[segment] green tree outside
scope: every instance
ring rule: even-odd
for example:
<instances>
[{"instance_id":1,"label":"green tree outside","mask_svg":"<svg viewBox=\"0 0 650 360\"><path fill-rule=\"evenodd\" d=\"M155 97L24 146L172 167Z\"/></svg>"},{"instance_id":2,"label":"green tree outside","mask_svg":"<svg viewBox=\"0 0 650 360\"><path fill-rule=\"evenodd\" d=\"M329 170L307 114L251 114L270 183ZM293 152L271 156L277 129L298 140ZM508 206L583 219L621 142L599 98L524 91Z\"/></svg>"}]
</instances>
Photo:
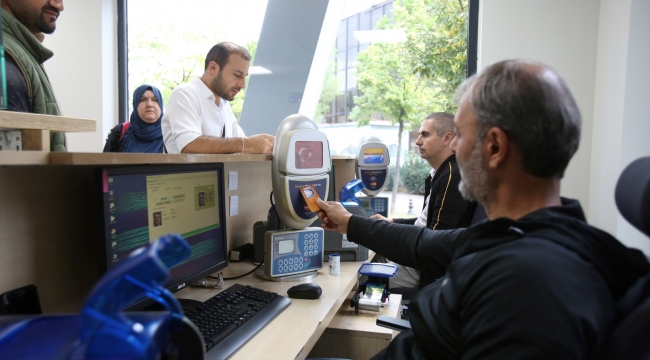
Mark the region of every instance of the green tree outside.
<instances>
[{"instance_id":1,"label":"green tree outside","mask_svg":"<svg viewBox=\"0 0 650 360\"><path fill-rule=\"evenodd\" d=\"M466 50L466 27L467 20L466 7L467 0L403 0L394 4L392 21L384 18L378 22L377 29L403 29L408 37L406 43L390 44L371 44L366 51L360 53L357 59L357 81L361 95L354 99L355 106L350 113L350 118L358 120L358 126L366 126L375 114L380 113L390 118L393 124L398 124L398 146L393 183L391 205L391 212L394 212L400 175L401 140L404 128L417 129L426 115L435 111L455 112L453 101L455 89L465 76Z\"/></svg>"},{"instance_id":2,"label":"green tree outside","mask_svg":"<svg viewBox=\"0 0 650 360\"><path fill-rule=\"evenodd\" d=\"M331 53L327 71L314 118L315 123L320 123L325 122L325 115L330 112L332 102L338 92L338 80L334 72L335 66L336 65L335 58L337 51L335 46Z\"/></svg>"}]
</instances>

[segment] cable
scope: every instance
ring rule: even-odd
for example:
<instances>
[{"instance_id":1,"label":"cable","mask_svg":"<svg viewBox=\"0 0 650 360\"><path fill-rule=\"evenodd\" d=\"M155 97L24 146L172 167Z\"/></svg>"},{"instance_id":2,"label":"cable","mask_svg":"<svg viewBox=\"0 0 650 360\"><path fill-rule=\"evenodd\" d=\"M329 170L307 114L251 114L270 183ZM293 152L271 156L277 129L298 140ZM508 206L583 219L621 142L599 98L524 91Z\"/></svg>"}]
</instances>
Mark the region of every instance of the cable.
<instances>
[{"instance_id":1,"label":"cable","mask_svg":"<svg viewBox=\"0 0 650 360\"><path fill-rule=\"evenodd\" d=\"M227 278L223 278L220 272L219 277L209 276L205 277L209 279L222 280L220 281L227 280L233 280L241 278L246 276L252 273L262 266L264 262L262 262L258 264L251 262L252 265L255 265L255 268L248 272L244 274ZM273 191L271 191L269 198L270 203L276 214L278 220L278 224L280 223L280 219L274 204L273 201Z\"/></svg>"},{"instance_id":2,"label":"cable","mask_svg":"<svg viewBox=\"0 0 650 360\"><path fill-rule=\"evenodd\" d=\"M256 264L251 262L252 265L256 265L256 267L252 270L244 274L227 278L222 278L222 280L233 280L241 278L246 276L252 273L258 269L259 267L263 265L263 262L259 264ZM207 276L208 277L206 278L219 280L219 277Z\"/></svg>"},{"instance_id":3,"label":"cable","mask_svg":"<svg viewBox=\"0 0 650 360\"><path fill-rule=\"evenodd\" d=\"M273 201L273 197L274 193L275 192L271 191L269 200L270 200L271 207L272 207L276 215L278 227L277 229L271 229L274 230L280 230L280 220L278 212L276 207Z\"/></svg>"}]
</instances>

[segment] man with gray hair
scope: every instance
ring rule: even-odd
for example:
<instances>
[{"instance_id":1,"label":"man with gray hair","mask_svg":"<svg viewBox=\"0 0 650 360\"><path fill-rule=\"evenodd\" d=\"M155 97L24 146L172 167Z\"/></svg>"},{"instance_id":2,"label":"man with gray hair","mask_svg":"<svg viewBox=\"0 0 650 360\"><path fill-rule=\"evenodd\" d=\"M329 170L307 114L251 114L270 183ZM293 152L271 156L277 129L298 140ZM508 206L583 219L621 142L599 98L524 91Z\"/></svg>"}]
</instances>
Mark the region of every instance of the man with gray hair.
<instances>
[{"instance_id":1,"label":"man with gray hair","mask_svg":"<svg viewBox=\"0 0 650 360\"><path fill-rule=\"evenodd\" d=\"M165 146L169 153L191 153L220 154L239 153L272 154L275 140L274 135L262 134L246 137L243 130L238 124L229 103L246 85L245 79L248 74L251 56L243 46L228 42L222 42L211 48L206 57L204 75L193 79L190 83L178 86L171 94L161 124Z\"/></svg>"},{"instance_id":2,"label":"man with gray hair","mask_svg":"<svg viewBox=\"0 0 650 360\"><path fill-rule=\"evenodd\" d=\"M650 266L641 251L627 248L610 235L587 224L581 207L577 201L560 197L560 180L579 143L581 117L574 99L565 83L555 71L543 65L519 61L504 61L491 65L461 85L458 112L454 120L457 132L452 144L462 176L460 190L466 198L477 200L484 206L489 219L464 229L438 231L353 216L337 203L318 201L324 228L347 234L348 239L380 253L389 253L394 261L432 273L439 272L441 278L421 290L410 302L409 319L412 329L399 334L375 359L522 359L590 359L604 357L610 349L609 336L616 319L616 303L640 277L650 272Z\"/></svg>"},{"instance_id":3,"label":"man with gray hair","mask_svg":"<svg viewBox=\"0 0 650 360\"><path fill-rule=\"evenodd\" d=\"M423 120L415 143L418 147L420 155L431 167L430 174L425 181L425 199L421 214L416 218L386 218L378 214L371 216L374 218L384 220L391 223L408 224L424 227L434 230L445 230L469 226L477 204L466 200L462 197L459 190L460 174L454 153L451 149L451 145L454 135L453 130L453 115L446 112L436 112L430 114ZM432 282L436 279L422 273L417 269L390 262L399 266L398 272L390 280L390 288L419 288Z\"/></svg>"}]
</instances>

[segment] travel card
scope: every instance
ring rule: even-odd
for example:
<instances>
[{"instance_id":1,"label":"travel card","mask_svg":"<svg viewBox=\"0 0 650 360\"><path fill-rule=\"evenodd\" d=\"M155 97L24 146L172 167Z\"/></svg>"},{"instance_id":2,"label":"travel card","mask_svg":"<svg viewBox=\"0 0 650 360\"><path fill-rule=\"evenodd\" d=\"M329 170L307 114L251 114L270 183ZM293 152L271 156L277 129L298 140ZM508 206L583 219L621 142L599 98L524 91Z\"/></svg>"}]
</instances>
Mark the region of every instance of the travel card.
<instances>
[{"instance_id":1,"label":"travel card","mask_svg":"<svg viewBox=\"0 0 650 360\"><path fill-rule=\"evenodd\" d=\"M317 200L319 199L319 196L313 185L308 185L301 188L300 187L300 191L311 212L317 212L321 210L317 204Z\"/></svg>"}]
</instances>

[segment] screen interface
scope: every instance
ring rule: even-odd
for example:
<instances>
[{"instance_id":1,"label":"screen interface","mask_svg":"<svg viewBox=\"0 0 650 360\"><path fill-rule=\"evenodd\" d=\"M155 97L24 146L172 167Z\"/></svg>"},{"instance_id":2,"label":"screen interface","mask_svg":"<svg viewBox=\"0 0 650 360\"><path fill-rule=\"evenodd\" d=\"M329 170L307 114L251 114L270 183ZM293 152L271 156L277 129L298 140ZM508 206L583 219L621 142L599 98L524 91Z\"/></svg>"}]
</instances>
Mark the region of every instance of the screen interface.
<instances>
[{"instance_id":1,"label":"screen interface","mask_svg":"<svg viewBox=\"0 0 650 360\"><path fill-rule=\"evenodd\" d=\"M364 152L364 163L367 164L382 164L384 161L384 152L382 148L367 148L363 150Z\"/></svg>"},{"instance_id":2,"label":"screen interface","mask_svg":"<svg viewBox=\"0 0 650 360\"><path fill-rule=\"evenodd\" d=\"M319 169L323 167L323 143L320 141L295 141L295 167L298 169Z\"/></svg>"},{"instance_id":3,"label":"screen interface","mask_svg":"<svg viewBox=\"0 0 650 360\"><path fill-rule=\"evenodd\" d=\"M282 240L278 242L278 251L279 255L290 253L294 252L294 240Z\"/></svg>"},{"instance_id":4,"label":"screen interface","mask_svg":"<svg viewBox=\"0 0 650 360\"><path fill-rule=\"evenodd\" d=\"M147 245L153 240L170 233L178 233L187 241L191 248L191 256L171 269L169 285L180 282L225 260L225 235L221 222L219 194L219 170L161 172L155 173L110 175L103 170L105 228L109 243L107 253L109 267L127 257L134 249Z\"/></svg>"}]
</instances>

